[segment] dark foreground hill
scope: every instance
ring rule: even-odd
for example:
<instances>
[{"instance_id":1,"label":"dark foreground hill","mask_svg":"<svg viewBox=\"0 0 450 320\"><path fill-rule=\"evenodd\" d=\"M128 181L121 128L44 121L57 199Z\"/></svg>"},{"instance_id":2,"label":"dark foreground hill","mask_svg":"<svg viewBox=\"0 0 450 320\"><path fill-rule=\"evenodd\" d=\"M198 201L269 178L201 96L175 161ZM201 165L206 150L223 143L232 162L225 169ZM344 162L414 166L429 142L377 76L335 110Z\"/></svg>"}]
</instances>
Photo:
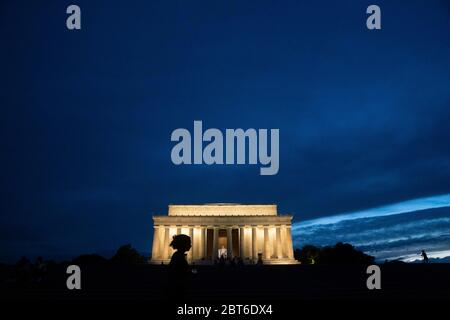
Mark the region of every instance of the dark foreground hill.
<instances>
[{"instance_id":1,"label":"dark foreground hill","mask_svg":"<svg viewBox=\"0 0 450 320\"><path fill-rule=\"evenodd\" d=\"M336 265L252 266L234 267L196 266L197 273L192 275L186 294L186 299L196 302L254 301L331 300L367 300L450 299L450 264L415 264L393 263L381 265L381 290L368 290L366 286L367 275L365 266L351 265ZM129 301L143 300L156 302L165 300L168 292L175 290L168 285L167 267L150 265L121 265L101 263L93 265L81 265L81 290L68 290L66 286L66 265L55 265L49 268L44 276L39 281L14 277L3 268L0 286L2 299L20 301L30 300L85 301L102 301L106 300Z\"/></svg>"}]
</instances>

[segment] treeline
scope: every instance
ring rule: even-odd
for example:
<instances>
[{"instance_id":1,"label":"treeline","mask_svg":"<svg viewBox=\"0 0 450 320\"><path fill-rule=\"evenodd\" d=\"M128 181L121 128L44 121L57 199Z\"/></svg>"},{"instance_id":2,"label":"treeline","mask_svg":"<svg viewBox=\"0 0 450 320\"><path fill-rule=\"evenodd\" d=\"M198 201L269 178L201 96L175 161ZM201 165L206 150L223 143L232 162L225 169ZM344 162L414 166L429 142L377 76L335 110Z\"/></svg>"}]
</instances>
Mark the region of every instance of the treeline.
<instances>
[{"instance_id":1,"label":"treeline","mask_svg":"<svg viewBox=\"0 0 450 320\"><path fill-rule=\"evenodd\" d=\"M77 257L70 261L66 261L56 262L52 260L45 260L40 256L33 262L24 256L16 263L12 265L4 264L0 263L0 288L19 285L20 286L31 286L38 285L46 275L71 264L80 265L137 265L146 263L148 260L129 244L120 247L112 258L108 259L98 254L85 254Z\"/></svg>"},{"instance_id":2,"label":"treeline","mask_svg":"<svg viewBox=\"0 0 450 320\"><path fill-rule=\"evenodd\" d=\"M301 248L294 251L294 258L304 264L320 264L324 265L331 264L374 264L375 258L360 251L350 244L340 242L333 246L318 247L311 245L306 245Z\"/></svg>"},{"instance_id":3,"label":"treeline","mask_svg":"<svg viewBox=\"0 0 450 320\"><path fill-rule=\"evenodd\" d=\"M111 263L116 264L130 265L143 264L147 262L147 259L143 256L135 249L129 244L127 244L120 247L115 254L111 259L104 258L103 256L96 254L88 254L82 255L72 260L72 263L77 265L90 264L94 264L99 265Z\"/></svg>"}]
</instances>

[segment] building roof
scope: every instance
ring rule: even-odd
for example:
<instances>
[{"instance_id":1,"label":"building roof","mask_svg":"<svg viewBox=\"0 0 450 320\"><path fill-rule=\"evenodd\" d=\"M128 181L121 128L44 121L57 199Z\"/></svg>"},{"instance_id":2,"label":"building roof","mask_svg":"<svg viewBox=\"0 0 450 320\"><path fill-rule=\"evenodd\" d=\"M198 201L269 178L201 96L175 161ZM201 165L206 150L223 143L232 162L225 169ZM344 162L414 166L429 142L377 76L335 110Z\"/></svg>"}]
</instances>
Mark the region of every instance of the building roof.
<instances>
[{"instance_id":1,"label":"building roof","mask_svg":"<svg viewBox=\"0 0 450 320\"><path fill-rule=\"evenodd\" d=\"M168 215L171 216L277 216L277 205L273 204L265 205L258 204L254 205L250 205L231 203L217 203L215 204L187 205L169 205L168 210Z\"/></svg>"}]
</instances>

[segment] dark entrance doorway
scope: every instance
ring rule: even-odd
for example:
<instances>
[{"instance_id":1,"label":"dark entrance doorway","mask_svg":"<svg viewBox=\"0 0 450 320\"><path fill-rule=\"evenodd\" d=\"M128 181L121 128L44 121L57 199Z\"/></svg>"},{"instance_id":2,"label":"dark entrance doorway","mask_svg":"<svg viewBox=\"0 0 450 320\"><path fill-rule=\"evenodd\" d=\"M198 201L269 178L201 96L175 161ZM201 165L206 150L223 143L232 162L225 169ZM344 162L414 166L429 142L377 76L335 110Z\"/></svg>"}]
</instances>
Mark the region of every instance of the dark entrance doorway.
<instances>
[{"instance_id":1,"label":"dark entrance doorway","mask_svg":"<svg viewBox=\"0 0 450 320\"><path fill-rule=\"evenodd\" d=\"M239 236L239 229L232 229L232 256L235 257L239 257L240 255Z\"/></svg>"},{"instance_id":2,"label":"dark entrance doorway","mask_svg":"<svg viewBox=\"0 0 450 320\"><path fill-rule=\"evenodd\" d=\"M206 253L206 257L208 260L212 260L213 258L213 242L214 230L212 229L207 229L207 234Z\"/></svg>"},{"instance_id":3,"label":"dark entrance doorway","mask_svg":"<svg viewBox=\"0 0 450 320\"><path fill-rule=\"evenodd\" d=\"M219 258L223 256L225 258L227 258L228 253L227 246L227 230L225 229L219 229L218 236L218 247L217 245L218 250L217 255Z\"/></svg>"}]
</instances>

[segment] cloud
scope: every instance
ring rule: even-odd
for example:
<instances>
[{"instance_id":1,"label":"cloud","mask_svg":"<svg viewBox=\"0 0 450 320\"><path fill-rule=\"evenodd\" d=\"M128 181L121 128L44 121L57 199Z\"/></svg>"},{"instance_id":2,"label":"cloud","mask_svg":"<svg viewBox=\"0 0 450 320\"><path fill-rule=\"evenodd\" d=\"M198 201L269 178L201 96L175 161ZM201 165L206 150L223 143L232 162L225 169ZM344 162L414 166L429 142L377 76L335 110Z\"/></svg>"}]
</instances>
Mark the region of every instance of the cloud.
<instances>
[{"instance_id":1,"label":"cloud","mask_svg":"<svg viewBox=\"0 0 450 320\"><path fill-rule=\"evenodd\" d=\"M352 220L362 218L376 217L394 215L428 209L446 207L450 207L450 194L421 198L401 202L385 206L378 207L360 211L345 213L306 221L299 223L293 225L294 234L296 230L309 226L332 224L347 220Z\"/></svg>"},{"instance_id":2,"label":"cloud","mask_svg":"<svg viewBox=\"0 0 450 320\"><path fill-rule=\"evenodd\" d=\"M450 251L450 208L448 195L439 196L412 200L391 205L357 212L332 216L298 223L293 226L294 243L299 247L306 244L312 244L321 246L332 245L338 242L347 242L353 244L359 249L374 256L379 260L392 259L399 259L407 261L413 261L420 258L417 254L426 249L430 257L441 258Z\"/></svg>"}]
</instances>

